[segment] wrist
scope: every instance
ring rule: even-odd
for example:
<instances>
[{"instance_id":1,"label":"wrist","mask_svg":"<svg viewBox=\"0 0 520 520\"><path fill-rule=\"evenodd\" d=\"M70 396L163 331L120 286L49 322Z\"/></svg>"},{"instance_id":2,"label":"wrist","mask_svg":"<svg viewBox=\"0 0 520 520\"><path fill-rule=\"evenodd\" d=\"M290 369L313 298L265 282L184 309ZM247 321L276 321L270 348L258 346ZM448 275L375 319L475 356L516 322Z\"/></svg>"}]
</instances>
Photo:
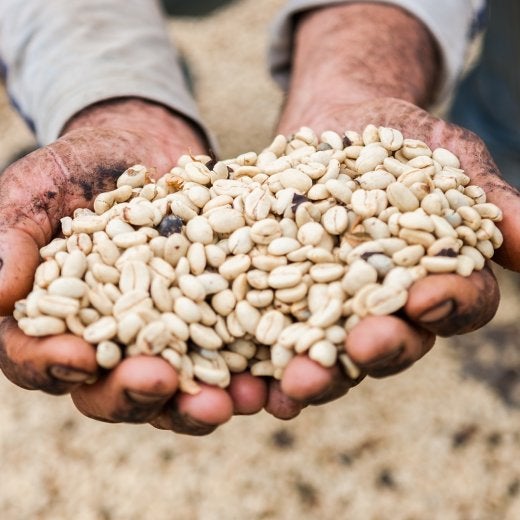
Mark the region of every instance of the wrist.
<instances>
[{"instance_id":1,"label":"wrist","mask_svg":"<svg viewBox=\"0 0 520 520\"><path fill-rule=\"evenodd\" d=\"M208 146L206 136L200 127L184 116L160 104L140 98L119 98L103 101L87 107L72 117L66 124L60 136L65 137L74 131L89 129L119 131L124 132L143 133L156 140L162 145L178 147L193 150L193 153L204 153Z\"/></svg>"},{"instance_id":2,"label":"wrist","mask_svg":"<svg viewBox=\"0 0 520 520\"><path fill-rule=\"evenodd\" d=\"M382 98L398 98L422 107L432 99L439 64L436 45L426 27L418 20L400 8L379 4L354 4L329 6L304 13L297 21L294 39L293 69L285 113L300 113L300 122L314 118L317 112L340 105L347 106Z\"/></svg>"}]
</instances>

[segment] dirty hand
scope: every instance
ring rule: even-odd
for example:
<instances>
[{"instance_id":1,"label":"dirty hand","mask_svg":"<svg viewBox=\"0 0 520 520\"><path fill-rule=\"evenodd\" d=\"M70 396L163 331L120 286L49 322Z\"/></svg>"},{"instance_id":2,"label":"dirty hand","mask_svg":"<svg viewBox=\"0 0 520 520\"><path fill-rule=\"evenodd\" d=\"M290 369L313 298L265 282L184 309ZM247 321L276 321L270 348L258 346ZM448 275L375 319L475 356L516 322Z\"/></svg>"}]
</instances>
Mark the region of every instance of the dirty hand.
<instances>
[{"instance_id":1,"label":"dirty hand","mask_svg":"<svg viewBox=\"0 0 520 520\"><path fill-rule=\"evenodd\" d=\"M158 174L168 171L183 152L203 153L204 145L196 130L183 119L160 106L136 98L105 102L89 108L72 119L59 140L26 156L9 167L0 178L0 314L4 316L11 314L16 300L24 297L31 290L34 272L39 262L39 248L49 242L58 230L60 218L72 214L75 208L91 205L96 194L115 188L115 179L129 166L138 163L156 167ZM175 370L162 358L144 356L126 359L108 374L98 374L94 347L71 333L43 338L28 337L21 332L12 317L5 317L0 324L0 368L11 381L24 388L41 390L54 394L70 393L77 408L87 416L107 422L151 422L159 428L197 435L208 433L230 418L233 413L249 413L262 409L266 393L264 383L245 375L236 377L227 391L205 385L199 395L191 396L177 391L178 379ZM96 376L100 376L94 384L85 383Z\"/></svg>"}]
</instances>

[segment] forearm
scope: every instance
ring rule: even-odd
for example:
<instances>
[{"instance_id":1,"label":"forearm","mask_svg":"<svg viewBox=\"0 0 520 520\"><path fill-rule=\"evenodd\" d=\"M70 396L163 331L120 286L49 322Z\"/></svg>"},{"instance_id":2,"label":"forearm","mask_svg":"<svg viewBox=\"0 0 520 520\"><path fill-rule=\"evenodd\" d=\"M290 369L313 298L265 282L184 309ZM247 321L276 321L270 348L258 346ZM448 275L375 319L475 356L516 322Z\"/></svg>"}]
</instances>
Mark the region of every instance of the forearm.
<instances>
[{"instance_id":1,"label":"forearm","mask_svg":"<svg viewBox=\"0 0 520 520\"><path fill-rule=\"evenodd\" d=\"M104 100L123 97L140 97L162 104L194 121L198 121L198 113L194 102L184 83L174 48L170 41L157 1L125 0L54 0L50 2L43 0L3 0L0 4L0 55L6 67L8 90L18 109L33 125L39 141L43 144L52 142L62 130L65 123L76 113L90 105Z\"/></svg>"},{"instance_id":2,"label":"forearm","mask_svg":"<svg viewBox=\"0 0 520 520\"><path fill-rule=\"evenodd\" d=\"M431 99L439 69L439 63L435 42L424 25L410 14L397 7L375 4L347 4L326 7L304 13L298 20L295 31L292 72L286 111L290 113L294 106L309 112L309 119L314 111L330 106L353 104L381 97L397 97L423 106Z\"/></svg>"}]
</instances>

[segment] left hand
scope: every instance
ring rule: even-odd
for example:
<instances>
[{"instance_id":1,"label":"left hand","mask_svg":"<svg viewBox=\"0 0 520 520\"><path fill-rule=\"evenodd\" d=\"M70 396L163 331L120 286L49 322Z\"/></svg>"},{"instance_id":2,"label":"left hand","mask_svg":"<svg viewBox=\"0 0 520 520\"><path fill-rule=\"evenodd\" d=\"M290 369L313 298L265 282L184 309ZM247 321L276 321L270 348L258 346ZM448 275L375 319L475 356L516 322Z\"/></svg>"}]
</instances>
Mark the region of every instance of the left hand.
<instances>
[{"instance_id":1,"label":"left hand","mask_svg":"<svg viewBox=\"0 0 520 520\"><path fill-rule=\"evenodd\" d=\"M414 363L431 349L435 341L435 335L448 336L465 333L478 329L491 320L497 309L499 301L499 288L489 265L466 278L455 274L431 275L415 283L409 290L409 296L405 307L398 315L370 317L364 319L348 334L345 350L365 374L374 377L385 377L400 372ZM461 165L474 184L481 186L486 191L489 201L495 203L503 210L504 218L498 225L504 236L504 245L497 251L495 259L502 267L520 271L520 197L517 191L503 180L483 142L473 133L437 118L409 102L393 98L383 98L352 105L339 105L325 108L307 121L285 118L279 132L288 135L303 125L310 126L318 134L325 130L334 130L340 133L348 129L360 132L370 123L399 129L406 137L424 140L431 148L442 147L449 149L459 157ZM273 383L266 410L279 418L289 418L288 409L295 415L307 404L317 404L332 400L344 394L361 380L351 381L342 374L340 368L325 369L305 356L299 356L290 361L280 385Z\"/></svg>"}]
</instances>

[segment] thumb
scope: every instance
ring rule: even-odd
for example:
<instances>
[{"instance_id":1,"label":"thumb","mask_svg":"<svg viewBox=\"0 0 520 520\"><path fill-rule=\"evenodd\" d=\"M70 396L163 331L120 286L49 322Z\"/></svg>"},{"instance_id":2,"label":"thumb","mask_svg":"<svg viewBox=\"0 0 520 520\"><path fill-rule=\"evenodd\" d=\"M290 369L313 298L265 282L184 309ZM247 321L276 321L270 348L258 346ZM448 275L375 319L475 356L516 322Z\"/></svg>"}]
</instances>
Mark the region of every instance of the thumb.
<instances>
[{"instance_id":1,"label":"thumb","mask_svg":"<svg viewBox=\"0 0 520 520\"><path fill-rule=\"evenodd\" d=\"M32 288L34 273L39 263L39 248L37 243L29 234L24 231L15 229L7 229L5 230L0 230L0 315L4 316L12 313L16 301L26 296Z\"/></svg>"},{"instance_id":2,"label":"thumb","mask_svg":"<svg viewBox=\"0 0 520 520\"><path fill-rule=\"evenodd\" d=\"M490 153L482 141L468 131L470 138L459 140L459 149L454 151L460 158L461 166L471 178L471 183L480 186L486 193L487 201L493 203L503 211L503 220L496 223L503 235L504 240L503 244L496 252L493 260L504 267L516 271L520 271L520 192L505 181L502 177Z\"/></svg>"}]
</instances>

